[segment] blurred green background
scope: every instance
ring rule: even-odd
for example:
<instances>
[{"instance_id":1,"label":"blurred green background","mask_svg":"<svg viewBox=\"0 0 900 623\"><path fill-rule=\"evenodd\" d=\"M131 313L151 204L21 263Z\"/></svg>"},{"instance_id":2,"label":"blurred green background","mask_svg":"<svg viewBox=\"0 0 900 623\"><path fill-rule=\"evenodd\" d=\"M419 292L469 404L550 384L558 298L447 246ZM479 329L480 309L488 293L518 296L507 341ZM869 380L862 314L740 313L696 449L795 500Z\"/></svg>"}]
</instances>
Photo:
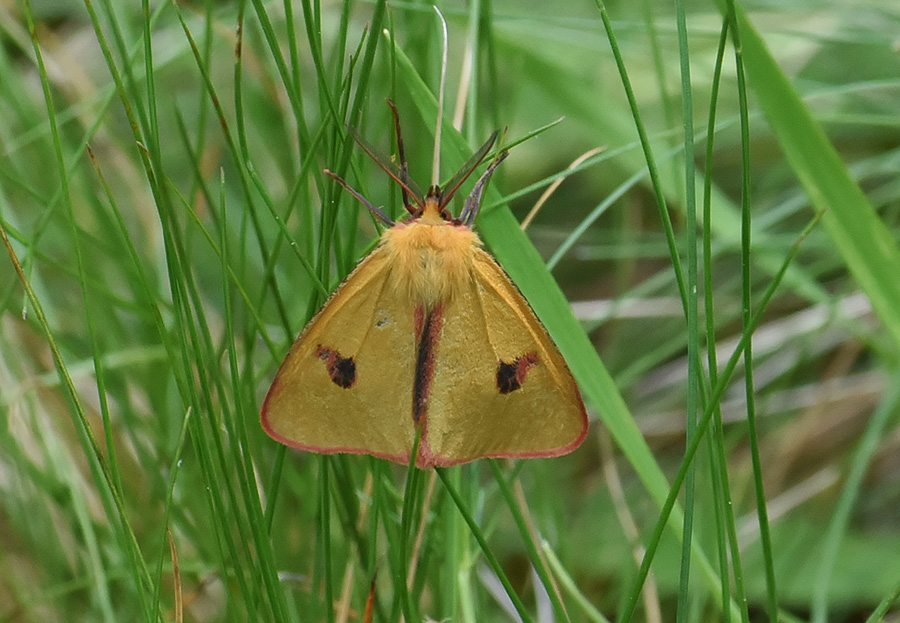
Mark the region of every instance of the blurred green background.
<instances>
[{"instance_id":1,"label":"blurred green background","mask_svg":"<svg viewBox=\"0 0 900 623\"><path fill-rule=\"evenodd\" d=\"M448 2L439 5L450 30L441 178L445 179L498 127L515 146L495 176L476 228L551 330L579 381L593 423L587 443L563 459L510 462L483 461L439 472L416 472L367 457L287 452L259 429L258 406L294 336L379 234L375 221L321 172L335 169L374 203L400 215L399 191L345 134L349 124L385 152L393 151L387 96L399 107L413 179L428 185L443 38L432 5L413 3L0 1L0 224L6 242L0 272L0 621L763 621L892 621L900 582L900 435L898 431L900 328L899 184L900 10L888 1L743 3L734 18L725 2ZM725 365L753 331L753 358ZM518 225L537 203L541 206L523 234Z\"/></svg>"}]
</instances>

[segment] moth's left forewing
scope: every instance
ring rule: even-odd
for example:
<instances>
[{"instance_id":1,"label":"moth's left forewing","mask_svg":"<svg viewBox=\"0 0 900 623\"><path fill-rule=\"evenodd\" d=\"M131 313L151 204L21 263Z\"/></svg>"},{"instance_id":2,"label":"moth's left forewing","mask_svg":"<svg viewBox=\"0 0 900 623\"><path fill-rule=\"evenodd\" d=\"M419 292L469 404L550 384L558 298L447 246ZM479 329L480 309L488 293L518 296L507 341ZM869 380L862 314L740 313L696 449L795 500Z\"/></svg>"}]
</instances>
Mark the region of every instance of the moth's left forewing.
<instances>
[{"instance_id":1,"label":"moth's left forewing","mask_svg":"<svg viewBox=\"0 0 900 623\"><path fill-rule=\"evenodd\" d=\"M380 246L363 260L301 333L282 364L265 399L261 414L262 426L270 436L292 447L322 453L364 453L406 463L416 434L409 412L412 401L410 383L415 359L413 313L391 285L391 262Z\"/></svg>"},{"instance_id":2,"label":"moth's left forewing","mask_svg":"<svg viewBox=\"0 0 900 623\"><path fill-rule=\"evenodd\" d=\"M482 457L535 458L558 456L571 451L583 441L587 432L588 420L578 388L563 357L525 299L503 270L490 255L480 249L475 249L471 278L463 291L446 303L445 322L437 349L435 377L429 404L426 439L435 464L449 465Z\"/></svg>"}]
</instances>

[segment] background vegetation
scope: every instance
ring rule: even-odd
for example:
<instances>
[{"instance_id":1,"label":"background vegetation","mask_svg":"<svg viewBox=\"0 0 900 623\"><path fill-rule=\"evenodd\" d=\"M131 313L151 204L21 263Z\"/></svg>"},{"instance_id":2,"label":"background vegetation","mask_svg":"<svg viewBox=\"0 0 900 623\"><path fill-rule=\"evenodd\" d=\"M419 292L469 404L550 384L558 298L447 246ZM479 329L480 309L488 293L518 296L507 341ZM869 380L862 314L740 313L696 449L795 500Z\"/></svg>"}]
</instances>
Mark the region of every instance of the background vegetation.
<instances>
[{"instance_id":1,"label":"background vegetation","mask_svg":"<svg viewBox=\"0 0 900 623\"><path fill-rule=\"evenodd\" d=\"M328 166L397 215L398 192L346 137L347 123L387 152L392 128L385 97L398 102L415 179L429 180L441 47L440 24L430 4L411 3L34 1L0 2L0 227L6 247L0 275L0 615L3 621L604 621L896 621L900 571L900 434L897 429L900 335L898 10L887 0L721 4L706 2L451 2L440 5L449 26L450 66L443 147L444 178L495 128L508 127L508 143L527 137L497 172L477 227L559 342L584 392L593 420L588 442L566 458L513 463L486 461L448 470L419 472L369 458L288 453L258 427L258 405L294 335L377 236L376 224L320 171ZM537 202L543 205L524 233L517 225Z\"/></svg>"}]
</instances>

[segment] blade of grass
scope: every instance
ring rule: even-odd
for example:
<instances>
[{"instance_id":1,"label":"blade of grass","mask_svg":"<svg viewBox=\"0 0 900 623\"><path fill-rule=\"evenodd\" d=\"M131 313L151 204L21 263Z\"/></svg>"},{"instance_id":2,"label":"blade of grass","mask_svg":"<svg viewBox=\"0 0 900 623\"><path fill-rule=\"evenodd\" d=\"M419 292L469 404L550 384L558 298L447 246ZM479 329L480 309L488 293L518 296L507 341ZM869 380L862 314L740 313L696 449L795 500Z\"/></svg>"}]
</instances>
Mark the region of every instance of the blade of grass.
<instances>
[{"instance_id":1,"label":"blade of grass","mask_svg":"<svg viewBox=\"0 0 900 623\"><path fill-rule=\"evenodd\" d=\"M769 51L764 41L740 5L735 3L735 13L740 30L744 63L749 82L789 164L807 193L814 208L823 212L822 224L859 286L869 298L876 313L894 342L895 347L900 347L900 259L900 251L894 238L844 164L822 128L815 119ZM718 0L723 15L728 11L724 0Z\"/></svg>"},{"instance_id":2,"label":"blade of grass","mask_svg":"<svg viewBox=\"0 0 900 623\"><path fill-rule=\"evenodd\" d=\"M895 586L891 594L886 596L879 604L867 620L866 623L879 623L885 620L885 616L897 600L900 599L900 581L898 581Z\"/></svg>"},{"instance_id":3,"label":"blade of grass","mask_svg":"<svg viewBox=\"0 0 900 623\"><path fill-rule=\"evenodd\" d=\"M609 623L609 620L581 593L575 580L563 566L553 550L547 543L542 541L541 546L541 551L547 559L551 571L553 571L562 588L567 594L571 595L587 618L592 623Z\"/></svg>"},{"instance_id":4,"label":"blade of grass","mask_svg":"<svg viewBox=\"0 0 900 623\"><path fill-rule=\"evenodd\" d=\"M437 474L469 528L470 532L478 542L485 557L492 570L502 584L523 623L532 623L532 620L525 607L503 570L501 565L489 546L483 533L475 519L469 511L468 505L451 482L448 472L445 468L434 468Z\"/></svg>"},{"instance_id":5,"label":"blade of grass","mask_svg":"<svg viewBox=\"0 0 900 623\"><path fill-rule=\"evenodd\" d=\"M900 403L900 375L895 371L887 385L885 393L871 417L853 455L849 470L840 497L835 506L832 518L824 534L821 558L813 590L811 606L811 623L825 623L828 619L828 602L830 581L838 558L838 551L849 526L851 515L863 484L863 479L883 437L884 432L891 419L897 414Z\"/></svg>"},{"instance_id":6,"label":"blade of grass","mask_svg":"<svg viewBox=\"0 0 900 623\"><path fill-rule=\"evenodd\" d=\"M751 182L750 141L746 79L744 70L741 31L734 19L734 0L727 0L729 7L727 17L733 42L741 124L741 151L742 165L741 188L741 293L742 307L741 322L745 333L752 319L752 302L751 215L750 186ZM755 393L753 371L753 341L748 340L744 352L745 394L748 432L757 514L764 560L767 600L768 621L777 622L778 604L776 580L766 497L764 487L755 404Z\"/></svg>"},{"instance_id":7,"label":"blade of grass","mask_svg":"<svg viewBox=\"0 0 900 623\"><path fill-rule=\"evenodd\" d=\"M688 385L687 384L685 442L689 445L696 432L697 409L700 402L700 389L703 382L703 374L700 362L700 334L698 316L699 295L697 223L694 160L693 102L686 18L682 0L676 0L675 4L679 51L684 139L683 157L685 181L685 239L687 258L686 290L682 294L684 298L687 334ZM692 462L686 474L684 486L684 516L678 598L677 623L684 623L688 618L689 588L695 500L695 468ZM727 603L721 606L727 610ZM667 224L667 236L670 228Z\"/></svg>"},{"instance_id":8,"label":"blade of grass","mask_svg":"<svg viewBox=\"0 0 900 623\"><path fill-rule=\"evenodd\" d=\"M749 619L744 588L742 558L737 539L733 504L727 468L721 407L715 404L714 413L713 434L708 437L710 465L719 562L719 571L722 578L721 589L721 598L723 606L723 623L731 623L730 610L724 606L731 600L731 587L727 579L729 575L729 552L731 556L731 573L743 623L748 623ZM714 387L718 382L718 362L716 348L716 333L714 295L712 280L712 257L711 201L713 153L718 96L728 34L728 20L723 20L717 53L711 92L707 133L706 157L707 169L704 179L703 210L703 264L707 354L707 366L710 386Z\"/></svg>"},{"instance_id":9,"label":"blade of grass","mask_svg":"<svg viewBox=\"0 0 900 623\"><path fill-rule=\"evenodd\" d=\"M537 77L533 82L554 98L565 100L567 108L574 110L574 117L589 120L594 129L594 134L610 145L632 146L616 159L615 167L633 175L646 170L647 166L638 142L634 142L634 121L625 108L603 106L601 115L597 113L598 94L594 89L585 89L579 75L561 70L551 64L539 53L541 46L536 46L515 32L511 35L498 29L498 41L503 42L505 55L526 59L521 66ZM712 227L717 239L728 248L739 249L740 216L737 208L725 192L713 185L711 192ZM830 300L828 291L803 271L792 268L785 277L785 284L810 301L824 303ZM674 185L667 174L660 177L666 197L673 200L673 207L680 206L681 184ZM770 274L775 274L780 266L780 254L763 254L757 256L757 264ZM758 245L765 248L779 248L768 231L756 231L755 235ZM657 142L669 133L662 133L651 137ZM666 154L659 159L660 164L666 163ZM731 125L737 120L729 120L723 126Z\"/></svg>"},{"instance_id":10,"label":"blade of grass","mask_svg":"<svg viewBox=\"0 0 900 623\"><path fill-rule=\"evenodd\" d=\"M768 304L781 282L805 237L819 221L820 217L818 214L803 231L783 261L782 267L768 286L761 299L760 305L754 313L748 326L744 330L740 341L721 372L719 383L714 387L703 415L699 422L695 436L685 451L685 455L668 495L662 506L662 510L649 542L646 547L647 552L623 613L619 620L625 623L630 621L637 605L640 589L649 573L650 565L660 542L666 523L671 521L673 513L677 506L676 500L689 466L710 423L723 394L753 332L758 325ZM738 616L737 607L732 601L733 616Z\"/></svg>"},{"instance_id":11,"label":"blade of grass","mask_svg":"<svg viewBox=\"0 0 900 623\"><path fill-rule=\"evenodd\" d=\"M123 500L97 441L93 434L77 392L40 301L31 286L20 264L8 237L2 219L0 219L0 238L13 265L30 303L38 323L45 335L61 385L70 403L80 440L84 446L91 470L97 483L104 483L98 490L110 492L112 498L111 502L116 513L108 512L109 516L116 516L126 539L127 545L140 569L139 576L142 582L140 586L135 587L139 594L152 586L149 570L142 555L135 535L127 519Z\"/></svg>"},{"instance_id":12,"label":"blade of grass","mask_svg":"<svg viewBox=\"0 0 900 623\"><path fill-rule=\"evenodd\" d=\"M0 235L47 338L60 379L70 399L73 418L84 453L88 460L93 477L108 516L118 524L123 545L143 574L135 574L137 595L144 597L141 575L149 580L149 572L143 560L126 516L119 486L121 479L112 455L108 459L102 455L99 444L94 436L61 354L56 346L49 324L8 240L5 229L0 221ZM75 242L76 260L82 297L89 311L85 268L74 214L67 170L50 84L37 34L30 1L24 0L23 10L38 67L51 133L62 197L71 234ZM94 586L101 611L107 620L114 621L112 604L105 572L87 510L80 502L83 497L75 493L75 475L72 474L72 496L74 507L82 528L82 534L88 546L89 562L93 568ZM106 425L105 432L109 434L109 421L100 352L94 327L88 317L88 331L93 349L93 363L98 382L99 398ZM142 602L144 614L148 612L146 603ZM109 451L112 444L107 437Z\"/></svg>"},{"instance_id":13,"label":"blade of grass","mask_svg":"<svg viewBox=\"0 0 900 623\"><path fill-rule=\"evenodd\" d=\"M506 271L521 290L563 353L588 403L601 417L655 502L663 509L669 492L669 485L629 412L622 397L591 342L578 322L558 285L535 248L521 228L508 207L499 207L486 214L482 214L476 224L477 229ZM436 101L425 83L420 79L408 57L398 48L394 48L400 75L421 116L426 120L435 118ZM462 162L472 149L460 134L451 128L444 127L444 142ZM717 591L721 581L699 546L694 546L693 553L706 581ZM668 526L681 536L682 510L676 503L668 512ZM491 185L485 192L485 201L499 202L499 192Z\"/></svg>"},{"instance_id":14,"label":"blade of grass","mask_svg":"<svg viewBox=\"0 0 900 623\"><path fill-rule=\"evenodd\" d=\"M555 587L552 582L544 559L540 554L522 510L517 503L507 478L500 469L497 460L489 459L488 463L508 507L512 513L517 528L528 553L531 563L539 578L551 602L555 619L559 621L570 621L568 614L565 610Z\"/></svg>"}]
</instances>

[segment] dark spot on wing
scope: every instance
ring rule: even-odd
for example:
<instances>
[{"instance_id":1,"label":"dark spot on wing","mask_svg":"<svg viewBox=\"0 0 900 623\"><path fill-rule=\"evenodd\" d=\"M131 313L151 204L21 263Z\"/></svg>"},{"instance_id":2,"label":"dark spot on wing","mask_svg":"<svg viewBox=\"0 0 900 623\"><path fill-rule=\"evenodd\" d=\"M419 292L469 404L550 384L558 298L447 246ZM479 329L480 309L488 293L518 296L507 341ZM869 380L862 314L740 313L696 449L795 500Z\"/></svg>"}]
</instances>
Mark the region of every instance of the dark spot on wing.
<instances>
[{"instance_id":1,"label":"dark spot on wing","mask_svg":"<svg viewBox=\"0 0 900 623\"><path fill-rule=\"evenodd\" d=\"M391 319L390 315L386 312L379 312L376 317L374 324L375 328L383 328L391 323Z\"/></svg>"},{"instance_id":2,"label":"dark spot on wing","mask_svg":"<svg viewBox=\"0 0 900 623\"><path fill-rule=\"evenodd\" d=\"M316 352L317 357L321 359L325 364L326 369L333 383L342 388L346 389L352 387L356 379L356 368L355 363L352 357L344 357L337 351L333 349L319 345Z\"/></svg>"},{"instance_id":3,"label":"dark spot on wing","mask_svg":"<svg viewBox=\"0 0 900 623\"><path fill-rule=\"evenodd\" d=\"M498 390L501 394L507 394L520 389L525 381L528 372L538 361L536 353L528 353L510 362L499 360L496 379L496 383Z\"/></svg>"}]
</instances>

